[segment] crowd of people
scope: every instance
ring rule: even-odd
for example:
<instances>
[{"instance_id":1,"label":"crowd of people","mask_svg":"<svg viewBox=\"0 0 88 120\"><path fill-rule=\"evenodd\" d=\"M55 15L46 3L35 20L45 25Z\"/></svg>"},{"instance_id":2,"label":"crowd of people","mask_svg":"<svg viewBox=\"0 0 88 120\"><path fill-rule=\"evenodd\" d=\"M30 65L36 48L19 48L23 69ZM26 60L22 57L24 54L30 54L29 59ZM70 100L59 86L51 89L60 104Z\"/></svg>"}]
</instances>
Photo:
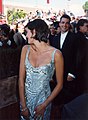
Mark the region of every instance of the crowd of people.
<instances>
[{"instance_id":1,"label":"crowd of people","mask_svg":"<svg viewBox=\"0 0 88 120\"><path fill-rule=\"evenodd\" d=\"M88 48L88 20L86 19L81 19L77 20L73 19L68 15L64 13L61 17L59 21L52 21L52 23L48 25L47 24L42 18L38 18L31 20L28 21L28 22L24 27L22 32L20 32L18 28L18 24L16 24L16 28L15 30L11 29L9 25L8 24L4 24L0 25L0 49L4 48L11 48L16 49L19 45L22 48L19 69L19 89L20 103L21 119L24 120L49 120L50 118L50 113L53 105L57 105L61 111L63 120L65 120L65 116L69 120L73 117L73 113L70 117L65 115L67 111L63 111L64 106L79 96L86 94L87 96L88 92L88 52L87 54ZM82 119L84 119L88 118L85 111L85 113ZM88 110L88 106L86 102L86 106L87 108L83 111ZM76 104L75 108L80 109ZM80 102L81 98L80 96L80 100L76 102ZM73 105L74 107L74 103L73 101ZM80 117L82 114L81 112Z\"/></svg>"}]
</instances>

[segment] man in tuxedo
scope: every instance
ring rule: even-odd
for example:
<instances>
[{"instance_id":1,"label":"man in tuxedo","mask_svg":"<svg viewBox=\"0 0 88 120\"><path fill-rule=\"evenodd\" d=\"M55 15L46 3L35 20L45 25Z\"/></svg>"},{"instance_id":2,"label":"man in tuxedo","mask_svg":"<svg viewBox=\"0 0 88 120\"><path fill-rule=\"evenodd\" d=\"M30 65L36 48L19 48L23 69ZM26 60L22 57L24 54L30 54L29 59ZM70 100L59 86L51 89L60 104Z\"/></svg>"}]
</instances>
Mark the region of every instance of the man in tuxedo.
<instances>
[{"instance_id":1,"label":"man in tuxedo","mask_svg":"<svg viewBox=\"0 0 88 120\"><path fill-rule=\"evenodd\" d=\"M75 99L68 103L64 105L62 112L61 118L63 119L61 120L72 120L74 119L79 120L77 119L83 120L83 119L87 120L88 118L88 38L86 37L86 33L88 33L88 20L86 19L80 19L77 24L77 28L76 39L77 39L76 43L77 47L76 58L76 92L78 97L75 98Z\"/></svg>"},{"instance_id":2,"label":"man in tuxedo","mask_svg":"<svg viewBox=\"0 0 88 120\"><path fill-rule=\"evenodd\" d=\"M57 103L58 104L60 105L68 102L74 98L75 96L75 53L76 51L75 46L76 40L75 42L76 38L75 40L75 34L70 31L70 22L71 20L69 16L65 14L62 16L61 16L59 25L61 30L61 32L56 36L55 37L53 43L52 47L53 46L56 47L58 49L62 52L64 59L64 82L62 91L60 93L56 99ZM54 79L55 81L55 77L54 75Z\"/></svg>"},{"instance_id":3,"label":"man in tuxedo","mask_svg":"<svg viewBox=\"0 0 88 120\"><path fill-rule=\"evenodd\" d=\"M77 47L76 58L76 82L77 80L76 85L77 91L76 91L78 95L85 93L88 93L88 39L86 38L86 34L88 31L88 20L86 19L80 19L77 24L77 30L76 37L77 41L76 43Z\"/></svg>"},{"instance_id":4,"label":"man in tuxedo","mask_svg":"<svg viewBox=\"0 0 88 120\"><path fill-rule=\"evenodd\" d=\"M72 120L74 119L79 120L77 119L83 120L83 119L87 120L88 118L88 40L86 36L86 33L88 33L88 20L86 19L80 19L77 24L76 42L76 67L75 71L76 75L75 73L76 81L76 91L75 89L77 96L77 97L70 102L64 105L62 111L61 119L64 120Z\"/></svg>"}]
</instances>

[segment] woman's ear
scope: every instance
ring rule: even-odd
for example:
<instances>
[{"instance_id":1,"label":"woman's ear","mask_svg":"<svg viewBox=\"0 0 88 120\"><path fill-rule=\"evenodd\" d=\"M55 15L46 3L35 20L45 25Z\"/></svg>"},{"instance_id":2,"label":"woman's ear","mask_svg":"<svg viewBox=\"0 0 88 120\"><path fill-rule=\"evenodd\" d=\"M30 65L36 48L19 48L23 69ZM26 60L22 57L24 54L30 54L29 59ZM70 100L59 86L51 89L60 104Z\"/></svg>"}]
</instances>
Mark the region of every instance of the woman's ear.
<instances>
[{"instance_id":1,"label":"woman's ear","mask_svg":"<svg viewBox=\"0 0 88 120\"><path fill-rule=\"evenodd\" d=\"M34 28L32 35L32 38L34 38L36 34L36 32Z\"/></svg>"}]
</instances>

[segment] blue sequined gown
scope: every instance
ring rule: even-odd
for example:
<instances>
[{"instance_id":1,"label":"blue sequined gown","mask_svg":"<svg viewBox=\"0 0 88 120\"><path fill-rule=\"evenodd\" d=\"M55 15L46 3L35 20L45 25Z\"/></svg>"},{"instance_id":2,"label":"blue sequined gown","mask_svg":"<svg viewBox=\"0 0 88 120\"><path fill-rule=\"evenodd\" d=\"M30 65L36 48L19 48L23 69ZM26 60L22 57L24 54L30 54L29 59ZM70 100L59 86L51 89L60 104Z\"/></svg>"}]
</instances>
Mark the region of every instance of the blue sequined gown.
<instances>
[{"instance_id":1,"label":"blue sequined gown","mask_svg":"<svg viewBox=\"0 0 88 120\"><path fill-rule=\"evenodd\" d=\"M26 68L26 74L25 89L25 94L27 107L29 108L31 115L29 119L30 120L34 120L33 115L34 117L34 108L40 104L44 102L51 93L50 87L49 83L51 79L52 81L52 75L53 77L55 67L54 64L54 56L56 49L54 50L52 54L52 58L50 63L43 66L37 67L38 68L33 67L28 59L28 55L30 50L29 47L26 54L25 64ZM49 104L46 109L46 111L45 111L43 120L50 120L51 104ZM41 120L41 118L37 118L36 120ZM23 117L22 120L24 120Z\"/></svg>"}]
</instances>

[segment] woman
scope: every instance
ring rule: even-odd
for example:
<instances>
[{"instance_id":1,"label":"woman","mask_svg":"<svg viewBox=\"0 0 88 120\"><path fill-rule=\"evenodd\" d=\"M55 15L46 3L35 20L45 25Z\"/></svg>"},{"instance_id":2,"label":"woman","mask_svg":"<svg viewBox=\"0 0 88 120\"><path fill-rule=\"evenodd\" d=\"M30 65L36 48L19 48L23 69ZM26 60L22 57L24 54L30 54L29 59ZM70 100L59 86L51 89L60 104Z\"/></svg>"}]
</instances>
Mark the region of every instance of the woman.
<instances>
[{"instance_id":1,"label":"woman","mask_svg":"<svg viewBox=\"0 0 88 120\"><path fill-rule=\"evenodd\" d=\"M28 41L29 45L25 45L22 50L20 63L19 80L19 91L21 107L21 119L24 120L38 120L42 119L45 120L49 120L50 118L51 102L58 94L62 88L63 84L63 58L61 52L53 47L49 46L48 43L49 30L47 25L43 20L39 19L35 19L27 24L25 28L26 32L27 32L26 36L28 39ZM51 92L49 83L52 79L53 73L54 75L54 70L56 70L57 84L54 90Z\"/></svg>"}]
</instances>

